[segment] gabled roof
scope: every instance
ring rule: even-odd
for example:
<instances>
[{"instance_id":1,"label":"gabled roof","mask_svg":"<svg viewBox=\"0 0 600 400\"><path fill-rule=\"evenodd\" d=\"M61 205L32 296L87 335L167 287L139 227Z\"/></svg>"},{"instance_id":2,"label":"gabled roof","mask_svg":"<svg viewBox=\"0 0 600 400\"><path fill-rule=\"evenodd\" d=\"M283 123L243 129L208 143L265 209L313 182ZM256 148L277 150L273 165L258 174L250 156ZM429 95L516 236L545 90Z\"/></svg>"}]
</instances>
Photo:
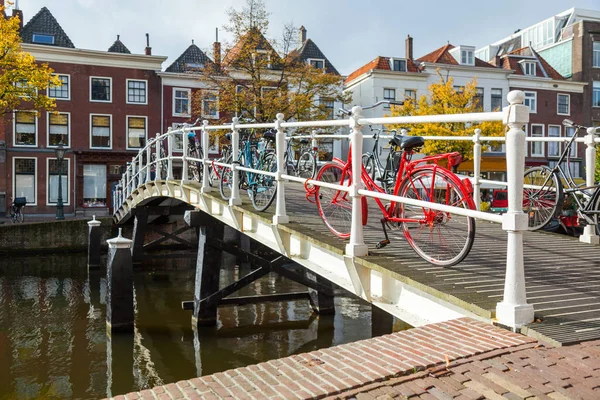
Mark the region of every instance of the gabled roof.
<instances>
[{"instance_id":1,"label":"gabled roof","mask_svg":"<svg viewBox=\"0 0 600 400\"><path fill-rule=\"evenodd\" d=\"M245 34L238 41L224 56L222 64L227 67L235 63L241 55L244 47L251 45L255 47L251 50L262 50L267 51L272 55L271 65L275 66L280 64L280 57L260 31L256 28L252 28Z\"/></svg>"},{"instance_id":2,"label":"gabled roof","mask_svg":"<svg viewBox=\"0 0 600 400\"><path fill-rule=\"evenodd\" d=\"M325 64L325 71L331 74L340 75L336 68L335 68L314 42L310 39L305 40L301 47L291 52L290 56L301 60L306 62L310 59L323 59Z\"/></svg>"},{"instance_id":3,"label":"gabled roof","mask_svg":"<svg viewBox=\"0 0 600 400\"><path fill-rule=\"evenodd\" d=\"M378 56L377 58L368 63L349 74L349 75L345 81L345 85L346 84L363 74L373 70L384 70L391 71L390 62L390 57L386 57ZM407 59L407 72L418 73L419 69L412 59Z\"/></svg>"},{"instance_id":4,"label":"gabled roof","mask_svg":"<svg viewBox=\"0 0 600 400\"><path fill-rule=\"evenodd\" d=\"M117 40L109 47L108 52L131 54L131 53L127 47L120 41L119 35L117 35Z\"/></svg>"},{"instance_id":5,"label":"gabled roof","mask_svg":"<svg viewBox=\"0 0 600 400\"><path fill-rule=\"evenodd\" d=\"M182 73L191 72L213 65L213 61L199 48L195 44L191 44L166 70L166 72Z\"/></svg>"},{"instance_id":6,"label":"gabled roof","mask_svg":"<svg viewBox=\"0 0 600 400\"><path fill-rule=\"evenodd\" d=\"M536 77L549 78L556 80L567 80L559 74L543 57L530 47L525 47L516 50L510 53L500 57L501 62L500 63L501 68L505 69L514 70L516 75L525 75L520 63L525 60L535 62L537 66L536 71Z\"/></svg>"},{"instance_id":7,"label":"gabled roof","mask_svg":"<svg viewBox=\"0 0 600 400\"><path fill-rule=\"evenodd\" d=\"M456 47L449 43L416 60L419 62L424 62L440 64L453 65L460 65L456 60L449 52ZM497 68L495 66L479 59L480 58L475 57L475 67Z\"/></svg>"},{"instance_id":8,"label":"gabled roof","mask_svg":"<svg viewBox=\"0 0 600 400\"><path fill-rule=\"evenodd\" d=\"M21 32L22 43L33 43L33 34L40 34L49 35L54 37L54 43L46 45L71 48L75 48L74 44L71 41L58 22L46 7L43 7L23 28Z\"/></svg>"}]
</instances>

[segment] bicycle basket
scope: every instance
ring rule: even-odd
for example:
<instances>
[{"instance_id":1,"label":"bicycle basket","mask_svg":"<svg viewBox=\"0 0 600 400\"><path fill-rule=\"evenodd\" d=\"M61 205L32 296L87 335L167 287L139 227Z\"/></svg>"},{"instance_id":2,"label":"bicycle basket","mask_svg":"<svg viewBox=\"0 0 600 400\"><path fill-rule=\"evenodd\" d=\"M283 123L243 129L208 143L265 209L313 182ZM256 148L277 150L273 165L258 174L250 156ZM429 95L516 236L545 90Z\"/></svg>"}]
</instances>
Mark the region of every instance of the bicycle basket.
<instances>
[{"instance_id":1,"label":"bicycle basket","mask_svg":"<svg viewBox=\"0 0 600 400\"><path fill-rule=\"evenodd\" d=\"M26 197L16 197L14 200L13 205L18 207L22 207L26 205Z\"/></svg>"}]
</instances>

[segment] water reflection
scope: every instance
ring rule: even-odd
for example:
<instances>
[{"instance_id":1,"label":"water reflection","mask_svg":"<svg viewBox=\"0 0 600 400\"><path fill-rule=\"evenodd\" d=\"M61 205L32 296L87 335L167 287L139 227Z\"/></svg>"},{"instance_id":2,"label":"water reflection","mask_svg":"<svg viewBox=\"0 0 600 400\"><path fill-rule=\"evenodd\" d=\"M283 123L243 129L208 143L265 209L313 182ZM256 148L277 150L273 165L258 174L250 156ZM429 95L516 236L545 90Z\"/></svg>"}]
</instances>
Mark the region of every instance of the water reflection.
<instances>
[{"instance_id":1,"label":"water reflection","mask_svg":"<svg viewBox=\"0 0 600 400\"><path fill-rule=\"evenodd\" d=\"M181 310L181 301L193 300L195 260L173 260L147 263L134 273L136 323L134 334L107 336L105 318L106 270L87 271L85 254L0 259L0 399L61 398L96 398L124 393L260 362L271 359L370 337L370 305L338 293L335 302L337 314L319 317L312 313L307 301L282 302L219 308L217 326L192 329L190 311ZM242 296L279 291L304 291L301 285L271 274L255 282L238 293ZM245 273L236 267L221 270L221 285L227 285Z\"/></svg>"}]
</instances>

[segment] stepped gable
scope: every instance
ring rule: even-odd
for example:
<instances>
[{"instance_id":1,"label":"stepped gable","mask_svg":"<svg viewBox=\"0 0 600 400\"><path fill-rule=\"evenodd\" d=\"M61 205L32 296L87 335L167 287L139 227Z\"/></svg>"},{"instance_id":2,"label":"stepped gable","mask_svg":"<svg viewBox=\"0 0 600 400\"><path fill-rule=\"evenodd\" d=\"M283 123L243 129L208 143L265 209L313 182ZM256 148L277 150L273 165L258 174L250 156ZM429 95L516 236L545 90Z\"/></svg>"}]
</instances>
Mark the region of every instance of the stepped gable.
<instances>
[{"instance_id":1,"label":"stepped gable","mask_svg":"<svg viewBox=\"0 0 600 400\"><path fill-rule=\"evenodd\" d=\"M120 41L120 37L121 36L117 35L117 40L109 47L108 52L119 53L127 54L131 54L130 50Z\"/></svg>"},{"instance_id":2,"label":"stepped gable","mask_svg":"<svg viewBox=\"0 0 600 400\"><path fill-rule=\"evenodd\" d=\"M291 57L297 58L305 62L309 59L321 59L325 60L325 72L336 75L340 75L336 68L334 67L328 59L313 41L309 38L310 39L305 40L301 47L297 49L290 53Z\"/></svg>"},{"instance_id":3,"label":"stepped gable","mask_svg":"<svg viewBox=\"0 0 600 400\"><path fill-rule=\"evenodd\" d=\"M58 22L46 7L43 7L23 28L21 32L22 43L33 43L33 34L39 34L50 35L54 37L54 43L45 45L61 47L75 48L73 43L64 31Z\"/></svg>"},{"instance_id":4,"label":"stepped gable","mask_svg":"<svg viewBox=\"0 0 600 400\"><path fill-rule=\"evenodd\" d=\"M166 70L166 72L183 73L192 73L198 70L203 69L214 64L213 62L199 47L192 43Z\"/></svg>"}]
</instances>

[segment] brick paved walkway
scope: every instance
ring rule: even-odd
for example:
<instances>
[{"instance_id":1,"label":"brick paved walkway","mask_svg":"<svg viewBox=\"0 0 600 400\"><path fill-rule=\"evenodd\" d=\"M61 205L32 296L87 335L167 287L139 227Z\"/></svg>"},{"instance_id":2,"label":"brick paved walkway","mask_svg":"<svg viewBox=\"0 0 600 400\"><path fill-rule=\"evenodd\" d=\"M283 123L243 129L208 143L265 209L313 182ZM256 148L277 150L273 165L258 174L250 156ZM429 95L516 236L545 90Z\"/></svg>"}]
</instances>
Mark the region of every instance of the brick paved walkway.
<instances>
[{"instance_id":1,"label":"brick paved walkway","mask_svg":"<svg viewBox=\"0 0 600 400\"><path fill-rule=\"evenodd\" d=\"M536 345L533 339L467 318L462 318L387 335L236 369L116 397L120 399L295 399L321 398L336 395L342 398L362 397L366 399L377 398L385 394L385 390L394 392L393 379L437 366L449 363L456 362L455 368L463 368L465 376L472 376L475 388L483 385L478 377L486 373L480 361L465 364L465 358L475 355L485 355L497 350L530 348ZM476 392L464 379L455 383L454 391L464 390L463 396L475 396ZM439 389L431 394L417 386L411 392L418 392L424 398L443 398L443 389ZM405 385L414 385L413 381L407 381ZM496 369L500 371L504 368L497 364ZM402 397L402 392L396 391L396 395ZM466 365L473 365L473 369L467 369ZM373 387L369 386L390 379ZM439 385L445 389L449 384ZM377 396L372 396L369 392L374 392Z\"/></svg>"}]
</instances>

